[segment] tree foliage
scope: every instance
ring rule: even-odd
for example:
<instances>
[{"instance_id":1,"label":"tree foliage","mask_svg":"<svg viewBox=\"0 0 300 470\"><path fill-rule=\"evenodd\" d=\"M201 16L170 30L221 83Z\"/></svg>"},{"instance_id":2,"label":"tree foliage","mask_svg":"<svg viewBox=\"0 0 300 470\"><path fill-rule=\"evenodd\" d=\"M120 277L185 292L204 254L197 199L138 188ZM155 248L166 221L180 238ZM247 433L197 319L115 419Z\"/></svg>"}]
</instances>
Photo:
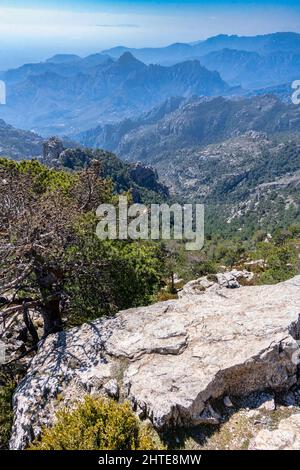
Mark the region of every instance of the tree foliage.
<instances>
[{"instance_id":1,"label":"tree foliage","mask_svg":"<svg viewBox=\"0 0 300 470\"><path fill-rule=\"evenodd\" d=\"M9 441L12 423L13 419L12 398L13 392L16 386L16 382L9 374L5 374L1 369L0 376L0 450L7 449Z\"/></svg>"}]
</instances>

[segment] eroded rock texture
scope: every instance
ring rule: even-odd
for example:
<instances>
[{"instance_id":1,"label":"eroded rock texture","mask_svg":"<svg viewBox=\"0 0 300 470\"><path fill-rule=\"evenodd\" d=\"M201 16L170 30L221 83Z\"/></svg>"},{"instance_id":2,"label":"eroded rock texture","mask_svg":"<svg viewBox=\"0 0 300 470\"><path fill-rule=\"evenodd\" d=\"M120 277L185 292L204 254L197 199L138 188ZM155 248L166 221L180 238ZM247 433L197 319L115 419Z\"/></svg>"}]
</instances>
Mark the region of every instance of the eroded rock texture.
<instances>
[{"instance_id":1,"label":"eroded rock texture","mask_svg":"<svg viewBox=\"0 0 300 470\"><path fill-rule=\"evenodd\" d=\"M49 337L40 345L39 352L33 360L26 376L19 385L14 396L15 418L10 448L17 449L24 448L33 437L39 435L42 425L53 423L55 411L61 404L68 405L88 393L113 395L121 399L129 399L140 416L149 417L157 428L172 426L193 425L205 422L217 423L219 418L211 405L215 398L230 395L246 395L254 391L265 390L282 391L289 390L297 381L297 361L299 349L297 341L300 335L300 275L289 281L273 286L241 287L237 289L222 287L192 294L187 289L180 299L120 312L115 318L102 319Z\"/></svg>"}]
</instances>

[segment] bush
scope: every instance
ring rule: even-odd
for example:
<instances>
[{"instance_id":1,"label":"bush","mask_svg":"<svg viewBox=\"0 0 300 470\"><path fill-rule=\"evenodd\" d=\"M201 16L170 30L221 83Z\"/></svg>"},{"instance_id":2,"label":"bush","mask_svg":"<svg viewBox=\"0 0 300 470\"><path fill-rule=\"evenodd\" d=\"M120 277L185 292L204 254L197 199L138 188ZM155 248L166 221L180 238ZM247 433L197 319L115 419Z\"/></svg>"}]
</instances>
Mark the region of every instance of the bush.
<instances>
[{"instance_id":1,"label":"bush","mask_svg":"<svg viewBox=\"0 0 300 470\"><path fill-rule=\"evenodd\" d=\"M73 411L65 410L58 412L57 417L57 422L52 428L44 429L40 440L35 442L30 446L29 450L154 450L160 447L160 444L155 442L154 432L143 426L141 424L131 409L128 403L120 404L112 400L104 399L96 399L88 396L83 403L79 404Z\"/></svg>"},{"instance_id":2,"label":"bush","mask_svg":"<svg viewBox=\"0 0 300 470\"><path fill-rule=\"evenodd\" d=\"M218 268L217 264L213 261L209 260L205 261L203 261L197 268L198 274L201 278L201 276L212 275L216 274L218 272Z\"/></svg>"},{"instance_id":3,"label":"bush","mask_svg":"<svg viewBox=\"0 0 300 470\"><path fill-rule=\"evenodd\" d=\"M69 249L66 254L68 266L70 267L65 279L65 290L70 300L69 318L69 325L74 325L106 315L112 314L119 310L150 304L161 286L163 274L163 261L159 244L145 241L120 241L100 240L95 236L86 235L78 239L78 243Z\"/></svg>"},{"instance_id":4,"label":"bush","mask_svg":"<svg viewBox=\"0 0 300 470\"><path fill-rule=\"evenodd\" d=\"M17 384L9 377L1 373L0 376L0 432L0 449L2 450L8 448L8 444L10 437L12 423L13 419L12 398L13 392Z\"/></svg>"},{"instance_id":5,"label":"bush","mask_svg":"<svg viewBox=\"0 0 300 470\"><path fill-rule=\"evenodd\" d=\"M173 293L169 291L171 290L161 290L154 298L154 302L163 302L171 300L178 299L178 297L177 293Z\"/></svg>"},{"instance_id":6,"label":"bush","mask_svg":"<svg viewBox=\"0 0 300 470\"><path fill-rule=\"evenodd\" d=\"M297 274L296 264L297 262L297 254L294 247L292 245L286 244L278 246L271 243L257 243L257 256L265 261L267 267L260 277L259 282L261 284L275 284L289 279Z\"/></svg>"}]
</instances>

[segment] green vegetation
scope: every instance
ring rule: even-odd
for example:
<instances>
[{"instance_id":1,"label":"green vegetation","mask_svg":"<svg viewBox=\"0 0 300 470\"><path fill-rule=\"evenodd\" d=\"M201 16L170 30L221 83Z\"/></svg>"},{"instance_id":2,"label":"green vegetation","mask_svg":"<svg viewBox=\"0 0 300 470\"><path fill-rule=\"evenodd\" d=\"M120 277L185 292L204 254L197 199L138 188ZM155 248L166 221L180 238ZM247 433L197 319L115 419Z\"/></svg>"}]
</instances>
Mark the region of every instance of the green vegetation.
<instances>
[{"instance_id":1,"label":"green vegetation","mask_svg":"<svg viewBox=\"0 0 300 470\"><path fill-rule=\"evenodd\" d=\"M40 440L33 443L29 449L32 450L153 450L163 448L154 432L154 431L141 424L131 409L128 403L119 404L112 400L102 399L96 399L88 396L83 403L79 404L73 411L63 410L57 413L57 422L52 428L44 429Z\"/></svg>"},{"instance_id":2,"label":"green vegetation","mask_svg":"<svg viewBox=\"0 0 300 470\"><path fill-rule=\"evenodd\" d=\"M104 314L111 314L118 310L148 304L152 301L153 295L161 288L164 271L164 262L159 244L149 242L137 241L133 242L129 241L101 241L89 232L84 236L80 236L68 250L66 256L69 268L65 280L65 290L70 300L69 321L72 325L96 318Z\"/></svg>"},{"instance_id":3,"label":"green vegetation","mask_svg":"<svg viewBox=\"0 0 300 470\"><path fill-rule=\"evenodd\" d=\"M24 160L17 162L8 159L0 158L0 171L5 173L13 178L17 178L21 176L27 177L30 181L31 185L30 189L37 194L41 194L58 190L62 190L66 192L71 189L74 184L78 181L78 177L75 173L71 174L72 173L49 168L35 160Z\"/></svg>"},{"instance_id":4,"label":"green vegetation","mask_svg":"<svg viewBox=\"0 0 300 470\"><path fill-rule=\"evenodd\" d=\"M148 304L156 300L165 300L175 297L178 286L174 284L175 273L183 282L206 275L212 275L223 269L240 268L255 269L248 266L251 260L263 259L264 265L256 273L255 283L276 283L294 276L299 270L298 261L300 229L296 224L287 230L276 229L272 234L272 238L266 240L268 234L264 229L256 230L251 225L246 230L237 230L231 236L209 227L204 248L199 252L186 252L184 243L174 242L163 243L140 241L101 241L94 235L97 222L95 211L100 203L117 203L112 182L101 178L102 168L101 159L92 159L92 155L76 150L65 153L66 165L73 166L71 171L51 169L35 161L16 162L0 159L0 172L6 188L2 203L4 214L7 206L7 200L11 201L10 209L2 220L0 243L5 247L10 240L10 251L3 250L3 277L1 285L11 281L16 292L16 301L20 305L24 296L29 302L37 302L44 320L45 334L60 330L65 324L69 326L114 313L118 310ZM22 274L27 265L29 274L23 279ZM21 285L13 284L21 274ZM79 171L74 170L89 163L86 169Z\"/></svg>"},{"instance_id":5,"label":"green vegetation","mask_svg":"<svg viewBox=\"0 0 300 470\"><path fill-rule=\"evenodd\" d=\"M186 252L183 243L171 242L163 248L165 253L165 278L168 288L163 290L156 299L167 300L174 297L171 282L172 276L175 272L182 279L181 283L207 275L211 276L226 269L246 269L251 271L256 275L252 283L259 284L272 284L284 281L294 276L300 272L300 225L294 224L286 229L276 229L270 234L263 230L254 231L249 238L243 236L242 232L237 232L231 238L223 237L218 233L213 236L207 235L203 249L199 252Z\"/></svg>"},{"instance_id":6,"label":"green vegetation","mask_svg":"<svg viewBox=\"0 0 300 470\"><path fill-rule=\"evenodd\" d=\"M64 169L75 171L80 171L89 166L93 160L99 161L101 165L101 176L105 179L110 179L113 183L115 193L121 193L130 191L135 202L146 202L144 203L158 202L164 200L168 197L168 190L165 186L158 182L158 176L155 171L145 168L137 168L133 165L118 159L113 153L98 149L97 150L76 148L78 149L68 149L64 151L60 159L60 163Z\"/></svg>"},{"instance_id":7,"label":"green vegetation","mask_svg":"<svg viewBox=\"0 0 300 470\"><path fill-rule=\"evenodd\" d=\"M284 244L283 247L268 243L260 242L257 246L255 255L264 260L266 268L261 274L259 279L259 283L268 284L274 284L288 279L296 274L296 267L297 257L294 248L288 244Z\"/></svg>"},{"instance_id":8,"label":"green vegetation","mask_svg":"<svg viewBox=\"0 0 300 470\"><path fill-rule=\"evenodd\" d=\"M16 386L16 380L12 379L10 375L6 374L2 371L0 373L0 450L7 449L9 441L12 423L13 417L12 402L12 398L13 392Z\"/></svg>"}]
</instances>

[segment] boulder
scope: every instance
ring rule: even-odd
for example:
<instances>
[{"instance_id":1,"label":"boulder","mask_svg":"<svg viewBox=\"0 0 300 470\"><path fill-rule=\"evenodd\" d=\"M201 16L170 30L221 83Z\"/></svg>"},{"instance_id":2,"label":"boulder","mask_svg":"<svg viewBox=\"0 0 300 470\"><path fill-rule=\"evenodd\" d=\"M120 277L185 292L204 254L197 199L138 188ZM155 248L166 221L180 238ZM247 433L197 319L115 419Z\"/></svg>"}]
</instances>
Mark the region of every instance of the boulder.
<instances>
[{"instance_id":1,"label":"boulder","mask_svg":"<svg viewBox=\"0 0 300 470\"><path fill-rule=\"evenodd\" d=\"M53 423L56 409L61 405L66 406L83 397L86 393L111 395L113 388L122 399L128 399L141 417L150 419L158 429L175 426L188 426L206 422L219 423L219 418L213 407L214 400L228 396L245 396L253 392L264 391L285 393L297 383L297 361L299 346L297 341L300 335L300 275L291 280L274 286L243 286L238 289L217 288L186 295L179 299L119 312L115 317L102 319L50 336L39 345L39 351L32 361L27 374L19 384L14 395L14 425L10 444L12 449L23 449L32 438L38 436L42 426Z\"/></svg>"},{"instance_id":2,"label":"boulder","mask_svg":"<svg viewBox=\"0 0 300 470\"><path fill-rule=\"evenodd\" d=\"M119 398L119 387L118 383L116 379L112 379L104 385L104 390L107 394L109 397L117 399Z\"/></svg>"},{"instance_id":3,"label":"boulder","mask_svg":"<svg viewBox=\"0 0 300 470\"><path fill-rule=\"evenodd\" d=\"M212 288L215 290L221 288L239 288L241 285L241 280L243 285L244 284L250 283L254 277L253 273L246 270L241 271L235 270L231 270L233 271L204 276L196 280L193 280L184 285L182 289L179 291L178 295L180 298L187 295L198 294Z\"/></svg>"}]
</instances>

